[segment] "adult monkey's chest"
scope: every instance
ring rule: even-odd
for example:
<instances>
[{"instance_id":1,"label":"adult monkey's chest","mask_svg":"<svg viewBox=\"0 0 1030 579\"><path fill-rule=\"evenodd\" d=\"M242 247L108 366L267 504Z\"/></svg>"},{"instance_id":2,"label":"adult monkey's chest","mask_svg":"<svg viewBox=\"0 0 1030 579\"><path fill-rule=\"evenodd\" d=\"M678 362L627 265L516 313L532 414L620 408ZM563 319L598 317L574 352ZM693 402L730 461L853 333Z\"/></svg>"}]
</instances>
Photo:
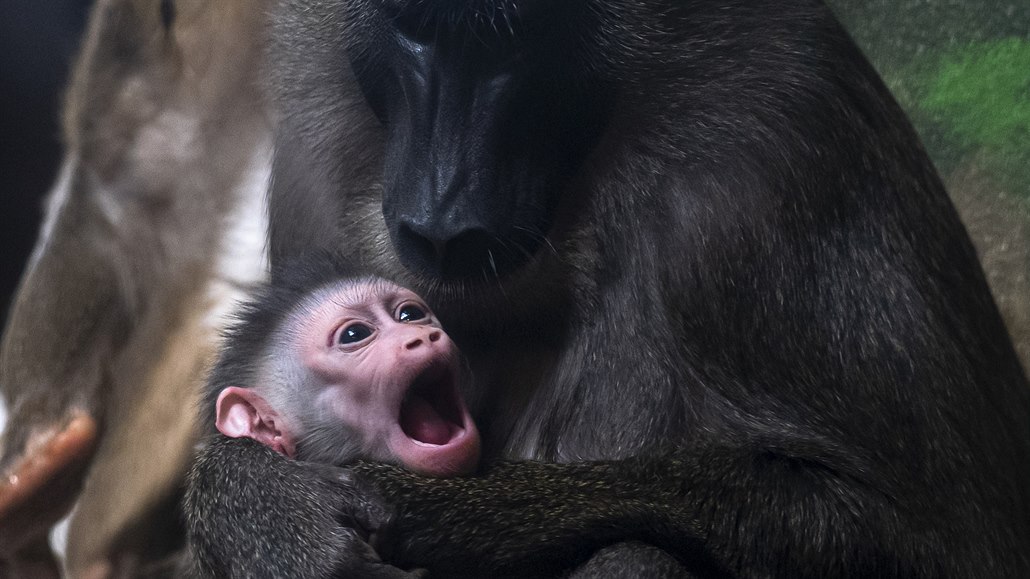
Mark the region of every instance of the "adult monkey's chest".
<instances>
[{"instance_id":1,"label":"adult monkey's chest","mask_svg":"<svg viewBox=\"0 0 1030 579\"><path fill-rule=\"evenodd\" d=\"M630 345L612 344L612 337L620 332L604 323L575 327L560 341L547 340L492 343L488 348L479 349L472 347L465 349L473 378L466 392L484 439L484 459L532 459L558 462L622 458L654 449L677 439L686 420L679 383L674 378L674 358L668 353L654 350L645 354ZM631 341L633 332L626 332L625 339Z\"/></svg>"}]
</instances>

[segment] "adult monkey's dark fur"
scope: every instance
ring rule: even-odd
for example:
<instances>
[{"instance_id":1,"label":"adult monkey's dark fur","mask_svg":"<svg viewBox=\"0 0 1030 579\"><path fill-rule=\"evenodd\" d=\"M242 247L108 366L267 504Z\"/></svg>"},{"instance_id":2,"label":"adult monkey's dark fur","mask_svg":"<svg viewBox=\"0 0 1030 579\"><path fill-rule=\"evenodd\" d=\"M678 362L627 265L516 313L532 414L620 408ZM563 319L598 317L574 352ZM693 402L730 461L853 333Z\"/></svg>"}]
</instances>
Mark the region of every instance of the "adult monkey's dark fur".
<instances>
[{"instance_id":1,"label":"adult monkey's dark fur","mask_svg":"<svg viewBox=\"0 0 1030 579\"><path fill-rule=\"evenodd\" d=\"M298 2L286 2L276 15L271 63L282 122L271 212L273 261L321 247L343 252L424 295L472 361L489 455L564 463L588 459L615 459L599 464L505 464L478 478L428 482L387 467L363 465L358 469L398 511L382 549L394 563L445 573L555 574L620 541L639 540L660 547L697 575L772 576L1023 577L1030 572L1030 391L988 292L974 252L913 130L878 78L825 7L807 0L757 2L587 0L503 2ZM259 545L262 529L219 526L218 496L254 492L252 486L231 480L222 488L194 485L191 516L235 540ZM247 467L242 449L223 446L210 449L194 478L203 482L216 458L232 459L220 472ZM595 557L636 566L654 554L628 543ZM300 534L296 541L272 542L280 561L313 561ZM283 512L311 508L310 497L281 494ZM341 559L314 562L328 572Z\"/></svg>"}]
</instances>

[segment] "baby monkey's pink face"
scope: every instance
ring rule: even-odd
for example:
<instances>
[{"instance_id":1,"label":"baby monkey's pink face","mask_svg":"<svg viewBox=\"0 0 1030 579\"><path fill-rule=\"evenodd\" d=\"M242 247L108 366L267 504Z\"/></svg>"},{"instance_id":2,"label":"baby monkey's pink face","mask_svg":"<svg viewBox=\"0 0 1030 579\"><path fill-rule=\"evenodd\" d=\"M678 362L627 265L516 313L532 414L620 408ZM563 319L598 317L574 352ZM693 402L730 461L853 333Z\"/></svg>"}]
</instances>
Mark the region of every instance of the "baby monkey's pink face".
<instances>
[{"instance_id":1,"label":"baby monkey's pink face","mask_svg":"<svg viewBox=\"0 0 1030 579\"><path fill-rule=\"evenodd\" d=\"M426 304L412 291L383 281L340 289L317 308L310 320L310 331L302 332L300 351L304 365L324 385L316 406L328 408L341 420L350 424L360 432L386 443L388 449L401 463L415 471L438 475L465 473L475 468L479 452L479 436L458 389L460 356L456 347Z\"/></svg>"},{"instance_id":2,"label":"baby monkey's pink face","mask_svg":"<svg viewBox=\"0 0 1030 579\"><path fill-rule=\"evenodd\" d=\"M316 302L288 323L292 328L288 356L300 359L299 373L306 384L296 395L311 397L306 411L316 420L338 422L348 436L359 436L368 458L397 462L414 471L435 476L450 476L472 472L479 462L480 436L459 391L460 354L427 305L414 292L382 280L365 283L349 283L315 294ZM296 430L297 420L268 406L262 413L271 414L278 423L268 441L247 432L238 435L253 437L292 457L301 433ZM223 405L231 403L225 393L236 388L225 390L219 400L219 430L232 436L222 425ZM257 395L257 406L268 405Z\"/></svg>"}]
</instances>

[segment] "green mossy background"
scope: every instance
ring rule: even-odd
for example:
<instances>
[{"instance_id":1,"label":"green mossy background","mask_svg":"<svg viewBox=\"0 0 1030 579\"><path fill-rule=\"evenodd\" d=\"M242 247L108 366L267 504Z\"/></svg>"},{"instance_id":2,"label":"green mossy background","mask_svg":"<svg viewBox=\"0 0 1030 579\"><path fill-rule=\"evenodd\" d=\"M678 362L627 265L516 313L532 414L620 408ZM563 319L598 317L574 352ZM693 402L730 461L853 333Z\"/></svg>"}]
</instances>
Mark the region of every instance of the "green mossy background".
<instances>
[{"instance_id":1,"label":"green mossy background","mask_svg":"<svg viewBox=\"0 0 1030 579\"><path fill-rule=\"evenodd\" d=\"M1030 204L1030 0L987 2L964 0L828 0L830 4L877 69L913 121L944 178L969 162L982 166L1009 193Z\"/></svg>"},{"instance_id":2,"label":"green mossy background","mask_svg":"<svg viewBox=\"0 0 1030 579\"><path fill-rule=\"evenodd\" d=\"M913 121L974 241L993 291L1026 368L1030 372L1030 0L827 0Z\"/></svg>"}]
</instances>

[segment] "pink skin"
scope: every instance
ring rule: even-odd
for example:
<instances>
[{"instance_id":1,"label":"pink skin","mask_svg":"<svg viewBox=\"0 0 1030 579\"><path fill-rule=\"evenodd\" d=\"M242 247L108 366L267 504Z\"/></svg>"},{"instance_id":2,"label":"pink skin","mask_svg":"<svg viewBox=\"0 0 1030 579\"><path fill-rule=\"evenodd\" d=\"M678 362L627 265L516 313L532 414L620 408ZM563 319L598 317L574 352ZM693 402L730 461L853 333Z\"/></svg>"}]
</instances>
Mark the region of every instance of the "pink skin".
<instances>
[{"instance_id":1,"label":"pink skin","mask_svg":"<svg viewBox=\"0 0 1030 579\"><path fill-rule=\"evenodd\" d=\"M316 386L311 407L325 411L358 435L371 451L367 458L397 462L418 473L443 477L467 474L475 470L479 457L481 438L458 390L460 356L457 349L422 299L409 290L384 281L359 284L343 284L321 296L310 314L293 321L298 339L282 348L286 355L295 356ZM295 457L295 433L288 418L277 412L252 388L231 387L223 390L217 400L216 427L228 437L250 437L287 456Z\"/></svg>"}]
</instances>

